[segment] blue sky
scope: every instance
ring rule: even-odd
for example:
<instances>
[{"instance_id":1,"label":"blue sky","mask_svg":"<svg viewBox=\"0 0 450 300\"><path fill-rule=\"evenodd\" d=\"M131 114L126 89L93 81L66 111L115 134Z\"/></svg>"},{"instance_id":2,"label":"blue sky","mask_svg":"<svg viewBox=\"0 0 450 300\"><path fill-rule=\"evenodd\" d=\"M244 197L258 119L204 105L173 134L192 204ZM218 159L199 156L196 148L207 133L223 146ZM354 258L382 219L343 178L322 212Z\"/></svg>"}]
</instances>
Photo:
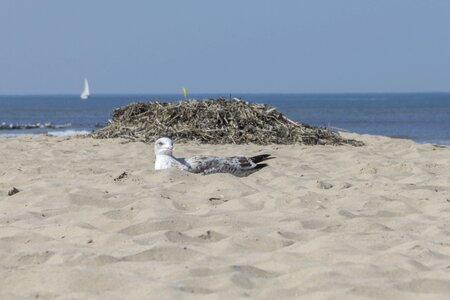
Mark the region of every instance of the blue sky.
<instances>
[{"instance_id":1,"label":"blue sky","mask_svg":"<svg viewBox=\"0 0 450 300\"><path fill-rule=\"evenodd\" d=\"M0 94L73 94L81 92L83 77L89 78L92 93L179 93L183 85L192 93L233 92L293 93L366 92L407 92L450 91L450 0L423 1L419 0L285 0L281 1L251 0L229 1L193 0L154 1L146 0L121 1L109 0L82 0L72 1L50 0L1 0L0 5Z\"/></svg>"}]
</instances>

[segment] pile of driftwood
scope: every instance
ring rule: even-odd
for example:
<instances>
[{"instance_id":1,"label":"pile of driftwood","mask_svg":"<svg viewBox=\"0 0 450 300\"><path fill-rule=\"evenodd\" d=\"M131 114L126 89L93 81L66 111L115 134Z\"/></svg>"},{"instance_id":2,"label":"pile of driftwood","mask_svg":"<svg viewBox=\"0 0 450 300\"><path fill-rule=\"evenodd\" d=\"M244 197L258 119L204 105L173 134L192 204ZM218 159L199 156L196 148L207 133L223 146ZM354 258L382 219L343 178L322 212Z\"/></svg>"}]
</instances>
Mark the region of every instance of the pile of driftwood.
<instances>
[{"instance_id":1,"label":"pile of driftwood","mask_svg":"<svg viewBox=\"0 0 450 300\"><path fill-rule=\"evenodd\" d=\"M126 138L134 141L153 142L161 137L169 137L177 142L197 141L201 143L216 144L243 144L247 143L264 144L293 144L297 143L309 145L334 145L349 144L360 147L364 143L354 140L344 139L337 133L324 128L317 128L295 122L273 108L265 104L250 103L234 98L233 100L217 99L182 101L178 102L162 102L134 103L114 110L112 118L107 126L91 134L96 138Z\"/></svg>"}]
</instances>

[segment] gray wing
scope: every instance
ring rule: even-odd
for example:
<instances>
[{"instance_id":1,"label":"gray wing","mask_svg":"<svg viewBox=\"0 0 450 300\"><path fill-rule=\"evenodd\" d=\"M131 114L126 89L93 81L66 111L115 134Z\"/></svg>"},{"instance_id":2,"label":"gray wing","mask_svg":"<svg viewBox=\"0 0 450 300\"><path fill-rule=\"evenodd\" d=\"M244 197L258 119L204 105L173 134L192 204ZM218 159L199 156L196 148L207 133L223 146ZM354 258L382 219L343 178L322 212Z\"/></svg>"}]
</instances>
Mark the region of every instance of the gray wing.
<instances>
[{"instance_id":1,"label":"gray wing","mask_svg":"<svg viewBox=\"0 0 450 300\"><path fill-rule=\"evenodd\" d=\"M186 163L185 159L181 158L177 158L173 157L173 158L170 162L170 166L173 167L175 167L182 170L191 172L191 170L190 166Z\"/></svg>"},{"instance_id":2,"label":"gray wing","mask_svg":"<svg viewBox=\"0 0 450 300\"><path fill-rule=\"evenodd\" d=\"M196 156L189 158L183 159L184 161L190 168L189 172L196 173L201 173L205 175L216 173L228 173L232 174L236 176L243 177L247 176L259 170L268 165L264 164L258 164L253 161L249 158L242 156L225 157L213 156Z\"/></svg>"}]
</instances>

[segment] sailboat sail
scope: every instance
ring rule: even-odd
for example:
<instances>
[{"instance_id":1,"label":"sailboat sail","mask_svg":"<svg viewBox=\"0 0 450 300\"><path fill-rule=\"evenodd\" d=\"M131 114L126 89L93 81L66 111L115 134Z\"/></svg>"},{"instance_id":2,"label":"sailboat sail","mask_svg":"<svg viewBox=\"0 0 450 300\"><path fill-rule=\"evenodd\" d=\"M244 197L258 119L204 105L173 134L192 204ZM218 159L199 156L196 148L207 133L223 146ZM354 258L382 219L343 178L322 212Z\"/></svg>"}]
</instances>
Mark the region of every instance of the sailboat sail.
<instances>
[{"instance_id":1,"label":"sailboat sail","mask_svg":"<svg viewBox=\"0 0 450 300\"><path fill-rule=\"evenodd\" d=\"M90 96L89 85L87 79L85 79L84 82L84 88L80 96L81 99L86 99Z\"/></svg>"}]
</instances>

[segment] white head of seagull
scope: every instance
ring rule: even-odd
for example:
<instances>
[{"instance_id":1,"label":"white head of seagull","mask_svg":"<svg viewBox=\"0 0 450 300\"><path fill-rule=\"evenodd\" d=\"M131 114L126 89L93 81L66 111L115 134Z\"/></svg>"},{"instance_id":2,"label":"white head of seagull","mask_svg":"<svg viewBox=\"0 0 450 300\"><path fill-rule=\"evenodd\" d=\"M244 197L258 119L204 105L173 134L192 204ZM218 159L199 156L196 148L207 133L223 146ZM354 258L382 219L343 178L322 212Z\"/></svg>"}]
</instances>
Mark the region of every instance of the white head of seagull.
<instances>
[{"instance_id":1,"label":"white head of seagull","mask_svg":"<svg viewBox=\"0 0 450 300\"><path fill-rule=\"evenodd\" d=\"M170 138L164 137L159 139L155 142L154 148L155 156L155 170L167 169L172 167L176 165L178 163L176 159L174 158L172 154L173 148L173 142Z\"/></svg>"},{"instance_id":2,"label":"white head of seagull","mask_svg":"<svg viewBox=\"0 0 450 300\"><path fill-rule=\"evenodd\" d=\"M164 137L159 139L155 142L154 150L156 155L167 155L172 156L173 145L173 141L169 138Z\"/></svg>"},{"instance_id":3,"label":"white head of seagull","mask_svg":"<svg viewBox=\"0 0 450 300\"><path fill-rule=\"evenodd\" d=\"M242 177L247 176L267 166L268 165L262 162L272 158L269 154L265 154L257 155L252 157L240 156L222 157L224 156L207 156L203 155L186 158L177 158L172 155L173 148L173 144L172 140L166 137L164 137L157 140L154 147L155 155L155 170L160 170L174 167L193 173L199 173L204 175L216 173L229 173L236 176Z\"/></svg>"}]
</instances>

